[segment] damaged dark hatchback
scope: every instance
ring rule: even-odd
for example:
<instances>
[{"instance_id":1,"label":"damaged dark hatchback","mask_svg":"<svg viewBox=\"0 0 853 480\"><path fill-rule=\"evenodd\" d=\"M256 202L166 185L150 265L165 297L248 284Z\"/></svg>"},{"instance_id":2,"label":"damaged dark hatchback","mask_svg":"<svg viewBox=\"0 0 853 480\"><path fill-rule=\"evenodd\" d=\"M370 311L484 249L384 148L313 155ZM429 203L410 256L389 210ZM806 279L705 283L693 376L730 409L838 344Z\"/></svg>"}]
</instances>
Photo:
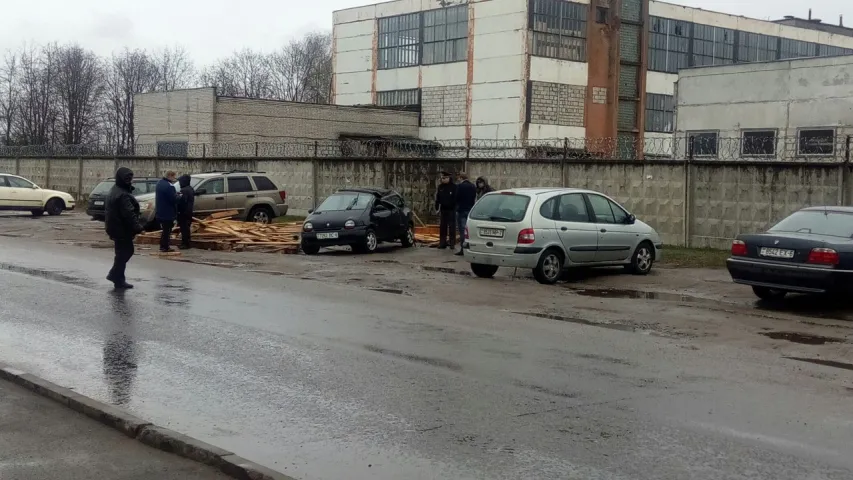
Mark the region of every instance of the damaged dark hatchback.
<instances>
[{"instance_id":1,"label":"damaged dark hatchback","mask_svg":"<svg viewBox=\"0 0 853 480\"><path fill-rule=\"evenodd\" d=\"M342 189L327 198L314 210L310 211L308 217L304 223L301 238L301 248L307 254L317 254L322 247L339 246L351 246L356 253L373 253L381 242L400 241L404 247L411 247L414 243L414 234L413 213L399 193L389 189L363 187Z\"/></svg>"}]
</instances>

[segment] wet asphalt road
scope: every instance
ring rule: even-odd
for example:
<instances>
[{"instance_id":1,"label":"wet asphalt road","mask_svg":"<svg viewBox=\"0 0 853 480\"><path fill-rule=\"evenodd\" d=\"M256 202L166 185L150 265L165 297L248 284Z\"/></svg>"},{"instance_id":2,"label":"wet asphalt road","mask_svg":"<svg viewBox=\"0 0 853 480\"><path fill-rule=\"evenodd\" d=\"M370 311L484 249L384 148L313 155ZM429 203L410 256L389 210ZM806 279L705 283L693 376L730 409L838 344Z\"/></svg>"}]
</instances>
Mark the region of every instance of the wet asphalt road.
<instances>
[{"instance_id":1,"label":"wet asphalt road","mask_svg":"<svg viewBox=\"0 0 853 480\"><path fill-rule=\"evenodd\" d=\"M104 278L112 252L37 244L18 239L0 238L0 360L91 396L118 404L149 420L202 439L300 479L488 478L493 479L846 479L853 478L853 405L850 397L802 372L822 373L824 368L783 360L766 353L723 346L698 349L676 340L488 310L430 303L412 297L136 256L131 263L128 277L138 288L123 294L112 292Z\"/></svg>"}]
</instances>

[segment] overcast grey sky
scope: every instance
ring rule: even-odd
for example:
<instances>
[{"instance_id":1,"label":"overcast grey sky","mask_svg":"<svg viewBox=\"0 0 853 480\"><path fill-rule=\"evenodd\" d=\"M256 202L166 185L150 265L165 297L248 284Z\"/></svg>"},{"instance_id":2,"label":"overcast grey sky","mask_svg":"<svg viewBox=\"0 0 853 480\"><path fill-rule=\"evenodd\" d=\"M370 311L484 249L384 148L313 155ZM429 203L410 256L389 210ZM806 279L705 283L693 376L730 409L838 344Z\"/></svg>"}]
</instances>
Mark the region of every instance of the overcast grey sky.
<instances>
[{"instance_id":1,"label":"overcast grey sky","mask_svg":"<svg viewBox=\"0 0 853 480\"><path fill-rule=\"evenodd\" d=\"M187 48L198 64L208 63L235 50L245 47L269 51L291 38L311 30L331 29L333 10L376 3L370 0L238 0L69 0L4 0L4 5L0 10L0 50L15 49L27 42L44 43L52 41L66 42L75 41L104 55L125 46L151 48L167 45L181 44ZM788 14L805 17L811 5L814 16L837 24L839 14L844 14L847 25L853 26L853 0L813 0L809 3L790 0L674 0L675 3L763 19L776 19Z\"/></svg>"}]
</instances>

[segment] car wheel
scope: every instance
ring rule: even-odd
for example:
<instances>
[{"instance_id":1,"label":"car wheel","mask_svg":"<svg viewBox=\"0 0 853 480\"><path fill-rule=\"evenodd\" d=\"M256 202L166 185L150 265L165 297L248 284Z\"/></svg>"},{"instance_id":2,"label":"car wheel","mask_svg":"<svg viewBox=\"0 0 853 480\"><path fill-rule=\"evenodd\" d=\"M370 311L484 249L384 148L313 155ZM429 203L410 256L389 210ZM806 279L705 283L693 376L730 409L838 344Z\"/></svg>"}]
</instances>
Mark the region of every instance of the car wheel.
<instances>
[{"instance_id":1,"label":"car wheel","mask_svg":"<svg viewBox=\"0 0 853 480\"><path fill-rule=\"evenodd\" d=\"M471 265L471 269L475 276L482 278L493 278L499 267L496 266L472 263Z\"/></svg>"},{"instance_id":2,"label":"car wheel","mask_svg":"<svg viewBox=\"0 0 853 480\"><path fill-rule=\"evenodd\" d=\"M61 214L65 206L63 201L55 198L48 201L46 205L45 210L50 216L56 216Z\"/></svg>"},{"instance_id":3,"label":"car wheel","mask_svg":"<svg viewBox=\"0 0 853 480\"><path fill-rule=\"evenodd\" d=\"M786 296L787 292L783 290L779 290L766 287L754 286L752 288L755 295L762 300L766 300L770 301L775 300L781 300Z\"/></svg>"},{"instance_id":4,"label":"car wheel","mask_svg":"<svg viewBox=\"0 0 853 480\"><path fill-rule=\"evenodd\" d=\"M412 247L415 242L414 232L413 228L410 224L407 228L405 235L401 239L401 243L403 247Z\"/></svg>"},{"instance_id":5,"label":"car wheel","mask_svg":"<svg viewBox=\"0 0 853 480\"><path fill-rule=\"evenodd\" d=\"M31 213L33 217L40 217L44 215L45 211L41 209L35 209L37 210L32 210Z\"/></svg>"},{"instance_id":6,"label":"car wheel","mask_svg":"<svg viewBox=\"0 0 853 480\"><path fill-rule=\"evenodd\" d=\"M304 242L301 246L302 251L306 254L309 255L314 255L318 253L320 249L320 247L316 245L308 244L304 244Z\"/></svg>"},{"instance_id":7,"label":"car wheel","mask_svg":"<svg viewBox=\"0 0 853 480\"><path fill-rule=\"evenodd\" d=\"M654 261L654 250L652 245L647 242L642 242L636 249L631 258L631 264L627 266L628 270L635 275L647 275L651 271Z\"/></svg>"},{"instance_id":8,"label":"car wheel","mask_svg":"<svg viewBox=\"0 0 853 480\"><path fill-rule=\"evenodd\" d=\"M371 229L368 229L365 236L364 240L358 245L357 251L361 253L371 253L375 252L378 246L379 242L375 232Z\"/></svg>"},{"instance_id":9,"label":"car wheel","mask_svg":"<svg viewBox=\"0 0 853 480\"><path fill-rule=\"evenodd\" d=\"M268 207L264 206L254 206L250 211L248 216L248 220L255 223L268 224L272 222L273 214L272 210Z\"/></svg>"},{"instance_id":10,"label":"car wheel","mask_svg":"<svg viewBox=\"0 0 853 480\"><path fill-rule=\"evenodd\" d=\"M564 260L561 253L554 249L549 249L542 254L537 265L533 270L534 277L539 283L546 284L553 284L558 281L562 273Z\"/></svg>"}]
</instances>

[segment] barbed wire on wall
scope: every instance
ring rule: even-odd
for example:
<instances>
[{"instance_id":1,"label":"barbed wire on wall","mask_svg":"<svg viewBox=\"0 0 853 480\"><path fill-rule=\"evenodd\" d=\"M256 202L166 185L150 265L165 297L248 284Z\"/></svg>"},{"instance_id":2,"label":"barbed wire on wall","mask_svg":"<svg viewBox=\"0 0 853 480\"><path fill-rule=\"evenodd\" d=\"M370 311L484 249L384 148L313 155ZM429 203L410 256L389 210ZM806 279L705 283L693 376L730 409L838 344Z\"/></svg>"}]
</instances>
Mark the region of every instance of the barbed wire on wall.
<instances>
[{"instance_id":1,"label":"barbed wire on wall","mask_svg":"<svg viewBox=\"0 0 853 480\"><path fill-rule=\"evenodd\" d=\"M30 157L101 158L105 157L220 158L363 158L367 159L388 158L398 159L411 158L553 160L624 160L641 159L715 161L752 161L849 162L853 142L850 135L803 135L791 137L766 136L746 134L740 137L720 137L714 133L698 133L694 135L680 134L650 134L641 141L629 137L607 138L572 138L533 140L508 139L504 140L475 139L471 140L423 140L388 137L357 137L328 140L297 139L273 142L193 143L172 141L137 145L128 150L109 145L62 145L0 146L0 158Z\"/></svg>"}]
</instances>

